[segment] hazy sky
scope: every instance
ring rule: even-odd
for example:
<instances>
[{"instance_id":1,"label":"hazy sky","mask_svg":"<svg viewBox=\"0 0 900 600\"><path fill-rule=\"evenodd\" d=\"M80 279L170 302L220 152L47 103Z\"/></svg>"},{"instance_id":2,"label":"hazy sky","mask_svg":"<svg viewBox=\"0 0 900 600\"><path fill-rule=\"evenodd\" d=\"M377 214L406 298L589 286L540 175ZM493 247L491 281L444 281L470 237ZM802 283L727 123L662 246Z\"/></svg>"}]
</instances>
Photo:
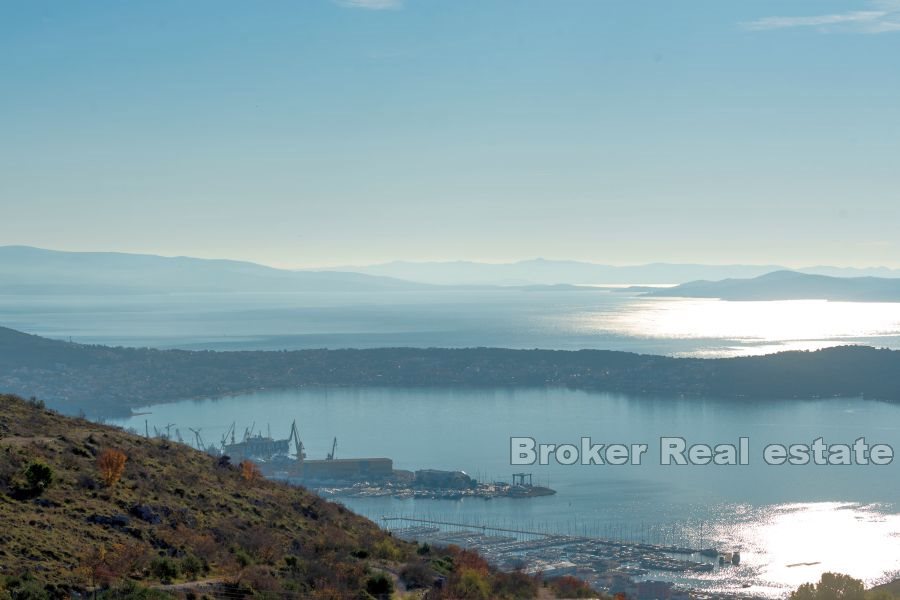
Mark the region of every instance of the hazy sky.
<instances>
[{"instance_id":1,"label":"hazy sky","mask_svg":"<svg viewBox=\"0 0 900 600\"><path fill-rule=\"evenodd\" d=\"M900 266L900 1L546 0L360 0L81 2L10 0L0 2L0 243L78 250L110 250L240 258L282 266L330 265L388 260L574 258L614 264L663 261Z\"/></svg>"}]
</instances>

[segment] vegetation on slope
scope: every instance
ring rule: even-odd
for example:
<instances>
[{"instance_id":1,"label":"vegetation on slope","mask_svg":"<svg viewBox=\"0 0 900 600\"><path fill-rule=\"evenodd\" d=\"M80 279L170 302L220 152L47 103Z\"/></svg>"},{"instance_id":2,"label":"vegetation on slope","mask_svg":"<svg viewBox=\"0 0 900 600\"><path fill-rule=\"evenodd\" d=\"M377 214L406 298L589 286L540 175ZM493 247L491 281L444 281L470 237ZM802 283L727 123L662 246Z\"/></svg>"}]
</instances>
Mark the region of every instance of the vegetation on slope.
<instances>
[{"instance_id":1,"label":"vegetation on slope","mask_svg":"<svg viewBox=\"0 0 900 600\"><path fill-rule=\"evenodd\" d=\"M154 595L135 591L133 586L159 586L165 583L209 579L227 587L230 598L273 592L307 598L368 598L407 588L428 591L428 598L530 598L559 586L517 573L505 574L491 570L479 556L458 549L438 550L396 540L369 521L302 489L262 479L254 469L237 466L173 442L144 438L81 419L69 418L45 409L41 403L0 394L0 572L0 598L35 598L67 595L70 591L112 587L131 591L126 595L151 599Z\"/></svg>"}]
</instances>

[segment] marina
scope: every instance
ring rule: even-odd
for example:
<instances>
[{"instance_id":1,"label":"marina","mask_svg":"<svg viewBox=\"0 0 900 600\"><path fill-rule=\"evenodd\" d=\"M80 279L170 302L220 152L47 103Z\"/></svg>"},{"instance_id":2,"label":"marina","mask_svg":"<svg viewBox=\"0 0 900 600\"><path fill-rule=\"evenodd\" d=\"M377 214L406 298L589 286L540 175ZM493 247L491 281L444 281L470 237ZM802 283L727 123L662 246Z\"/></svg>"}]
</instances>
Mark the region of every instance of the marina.
<instances>
[{"instance_id":1,"label":"marina","mask_svg":"<svg viewBox=\"0 0 900 600\"><path fill-rule=\"evenodd\" d=\"M361 457L390 457L393 471L464 471L479 483L511 481L512 471L532 470L535 483L556 490L556 494L525 499L498 496L485 499L452 489L445 492L398 488L370 479L348 483L326 481L301 483L380 524L383 516L411 516L464 524L489 525L583 538L621 540L695 549L713 547L726 551L740 550L740 565L718 565L718 557L696 558L697 562L716 562L713 572L655 571L634 578L668 581L689 589L780 598L807 581L816 581L822 572L842 570L875 586L900 567L900 508L878 501L886 491L896 496L897 481L885 481L876 468L843 469L841 478L821 478L821 466L774 468L756 460L745 466L660 466L653 460L607 469L577 466L510 467L509 437L526 435L545 440L570 440L575 432L610 440L650 440L680 432L686 439L712 443L749 436L753 454L758 456L767 443L814 439L826 424L829 439L853 439L861 435L898 444L897 432L882 427L898 419L897 405L860 400L832 399L808 402L759 402L744 404L712 400L690 401L676 397L652 399L570 390L424 390L420 388L312 389L262 392L208 400L187 400L138 408L151 414L118 421L120 425L145 434L173 423L188 435L188 426L201 430L204 441L221 449L221 437L237 422L236 442L241 442L244 425L259 423L252 435L267 437L270 422L272 439L286 439L294 415L308 459L326 460L337 442L333 460ZM847 555L848 543L858 550Z\"/></svg>"},{"instance_id":2,"label":"marina","mask_svg":"<svg viewBox=\"0 0 900 600\"><path fill-rule=\"evenodd\" d=\"M382 527L404 540L439 546L455 546L476 551L497 567L509 571L516 570L551 577L571 575L587 581L596 589L612 594L625 594L630 598L665 600L689 599L703 594L688 587L657 579L666 574L679 573L702 574L737 566L740 560L738 551L720 552L715 549L656 544L549 533L524 529L404 516L385 517L381 519ZM740 594L720 597L748 597Z\"/></svg>"}]
</instances>

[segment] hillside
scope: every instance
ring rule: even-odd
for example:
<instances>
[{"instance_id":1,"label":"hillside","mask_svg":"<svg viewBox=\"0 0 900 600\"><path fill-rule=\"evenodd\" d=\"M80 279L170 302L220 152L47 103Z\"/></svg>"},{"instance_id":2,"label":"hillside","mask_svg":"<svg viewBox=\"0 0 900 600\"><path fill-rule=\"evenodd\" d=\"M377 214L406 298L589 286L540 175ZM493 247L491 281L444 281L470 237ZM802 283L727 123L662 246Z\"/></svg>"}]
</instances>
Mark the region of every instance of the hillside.
<instances>
[{"instance_id":1,"label":"hillside","mask_svg":"<svg viewBox=\"0 0 900 600\"><path fill-rule=\"evenodd\" d=\"M0 327L0 389L28 396L35 395L68 414L127 415L136 407L194 397L212 397L251 390L311 386L565 386L581 389L645 395L735 398L783 398L862 397L892 401L900 397L900 352L859 346L836 347L812 352L786 352L762 356L721 359L676 358L597 350L565 351L482 348L454 349L387 348L359 350L246 351L222 352L91 346L47 339Z\"/></svg>"},{"instance_id":2,"label":"hillside","mask_svg":"<svg viewBox=\"0 0 900 600\"><path fill-rule=\"evenodd\" d=\"M808 274L791 271L777 271L750 279L726 279L718 281L694 281L670 288L650 290L645 293L649 296L667 297L717 298L736 301L821 299L835 301L862 302L900 302L900 279L894 278L860 277L836 277Z\"/></svg>"},{"instance_id":3,"label":"hillside","mask_svg":"<svg viewBox=\"0 0 900 600\"><path fill-rule=\"evenodd\" d=\"M105 294L271 292L367 292L423 289L428 286L390 278L362 274L327 271L315 272L299 272L272 268L248 262L120 253L78 252L64 252L21 246L1 246L0 251L0 278L4 294Z\"/></svg>"},{"instance_id":4,"label":"hillside","mask_svg":"<svg viewBox=\"0 0 900 600\"><path fill-rule=\"evenodd\" d=\"M64 596L68 591L130 583L148 586L196 580L214 581L231 599L263 593L308 598L371 598L387 578L395 587L433 586L436 577L444 577L444 591L431 590L430 598L454 597L460 586L473 580L493 597L525 598L554 589L540 590L538 580L519 575L492 572L479 557L463 551L430 549L395 540L371 522L302 489L258 478L251 472L174 442L139 437L114 428L59 415L38 404L2 394L0 398L0 580L0 598L6 588L16 597ZM119 480L105 482L100 457L112 450L127 457Z\"/></svg>"}]
</instances>

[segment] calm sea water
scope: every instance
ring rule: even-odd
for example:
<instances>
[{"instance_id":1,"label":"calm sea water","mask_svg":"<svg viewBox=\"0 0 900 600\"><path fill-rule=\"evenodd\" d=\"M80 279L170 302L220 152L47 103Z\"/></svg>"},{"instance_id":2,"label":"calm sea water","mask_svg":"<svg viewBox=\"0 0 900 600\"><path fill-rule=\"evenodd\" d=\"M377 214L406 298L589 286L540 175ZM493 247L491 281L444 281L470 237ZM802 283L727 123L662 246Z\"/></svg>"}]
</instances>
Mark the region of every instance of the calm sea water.
<instances>
[{"instance_id":1,"label":"calm sea water","mask_svg":"<svg viewBox=\"0 0 900 600\"><path fill-rule=\"evenodd\" d=\"M778 596L827 570L843 571L873 584L900 571L900 519L898 467L835 466L773 467L763 464L761 450L768 443L808 443L822 435L829 443L851 443L859 437L900 447L900 406L857 400L737 403L670 398L642 399L559 390L425 390L344 389L274 392L199 402L185 401L149 408L150 414L119 423L141 431L147 425L201 428L207 442L218 442L228 425L271 427L277 437L286 436L289 420L297 418L310 454L324 456L334 435L339 438L338 456L391 456L397 468L462 469L483 479L509 479L515 468L509 464L509 437L530 436L547 443L575 442L584 435L598 442L646 443L652 448L642 466L534 466L535 480L559 490L555 496L525 500L455 501L376 499L346 500L353 509L376 520L386 515L431 516L462 522L525 525L552 531L742 549L743 565L691 582L731 590L747 582L751 593ZM900 303L836 303L819 301L761 302L645 298L619 292L456 291L371 294L254 294L79 297L0 296L0 325L77 342L227 350L408 346L546 348L599 348L674 355L729 356L857 343L900 349ZM742 435L751 439L750 466L662 467L655 455L659 436L682 436L692 443L734 443Z\"/></svg>"},{"instance_id":2,"label":"calm sea water","mask_svg":"<svg viewBox=\"0 0 900 600\"><path fill-rule=\"evenodd\" d=\"M175 423L183 431L200 427L207 442L218 442L232 421L241 430L252 423L264 431L270 426L275 437L286 437L291 419L297 419L310 457L324 456L338 436L338 457L385 456L394 458L396 468L462 469L480 478L509 480L512 472L524 469L510 465L509 437L526 435L548 443L576 442L585 435L600 443L646 443L651 447L643 464L622 466L527 466L537 481L557 489L558 495L543 498L448 501L444 500L347 499L349 507L378 521L382 516L432 516L460 522L515 525L552 531L742 549L743 565L690 581L695 584L738 590L743 582L754 586L743 591L778 596L827 570L839 570L873 583L894 575L900 568L900 507L893 504L900 490L897 466L768 466L762 459L762 448L769 443L810 443L821 435L827 443L851 443L859 437L900 447L900 406L856 399L739 403L731 401L638 398L563 390L515 390L327 389L260 393L205 401L186 401L147 408L150 413L118 423L136 429ZM750 438L749 466L661 466L657 450L660 436L682 436L690 443L736 443L741 435Z\"/></svg>"},{"instance_id":3,"label":"calm sea water","mask_svg":"<svg viewBox=\"0 0 900 600\"><path fill-rule=\"evenodd\" d=\"M763 353L786 349L811 349L844 343L862 343L900 349L900 303L849 303L814 301L768 302L726 302L715 300L645 298L622 292L595 291L447 290L438 292L316 294L217 294L98 296L42 296L0 295L0 324L51 337L90 343L209 349L276 349L405 346L544 348L561 349L600 348L673 355L722 356Z\"/></svg>"}]
</instances>

